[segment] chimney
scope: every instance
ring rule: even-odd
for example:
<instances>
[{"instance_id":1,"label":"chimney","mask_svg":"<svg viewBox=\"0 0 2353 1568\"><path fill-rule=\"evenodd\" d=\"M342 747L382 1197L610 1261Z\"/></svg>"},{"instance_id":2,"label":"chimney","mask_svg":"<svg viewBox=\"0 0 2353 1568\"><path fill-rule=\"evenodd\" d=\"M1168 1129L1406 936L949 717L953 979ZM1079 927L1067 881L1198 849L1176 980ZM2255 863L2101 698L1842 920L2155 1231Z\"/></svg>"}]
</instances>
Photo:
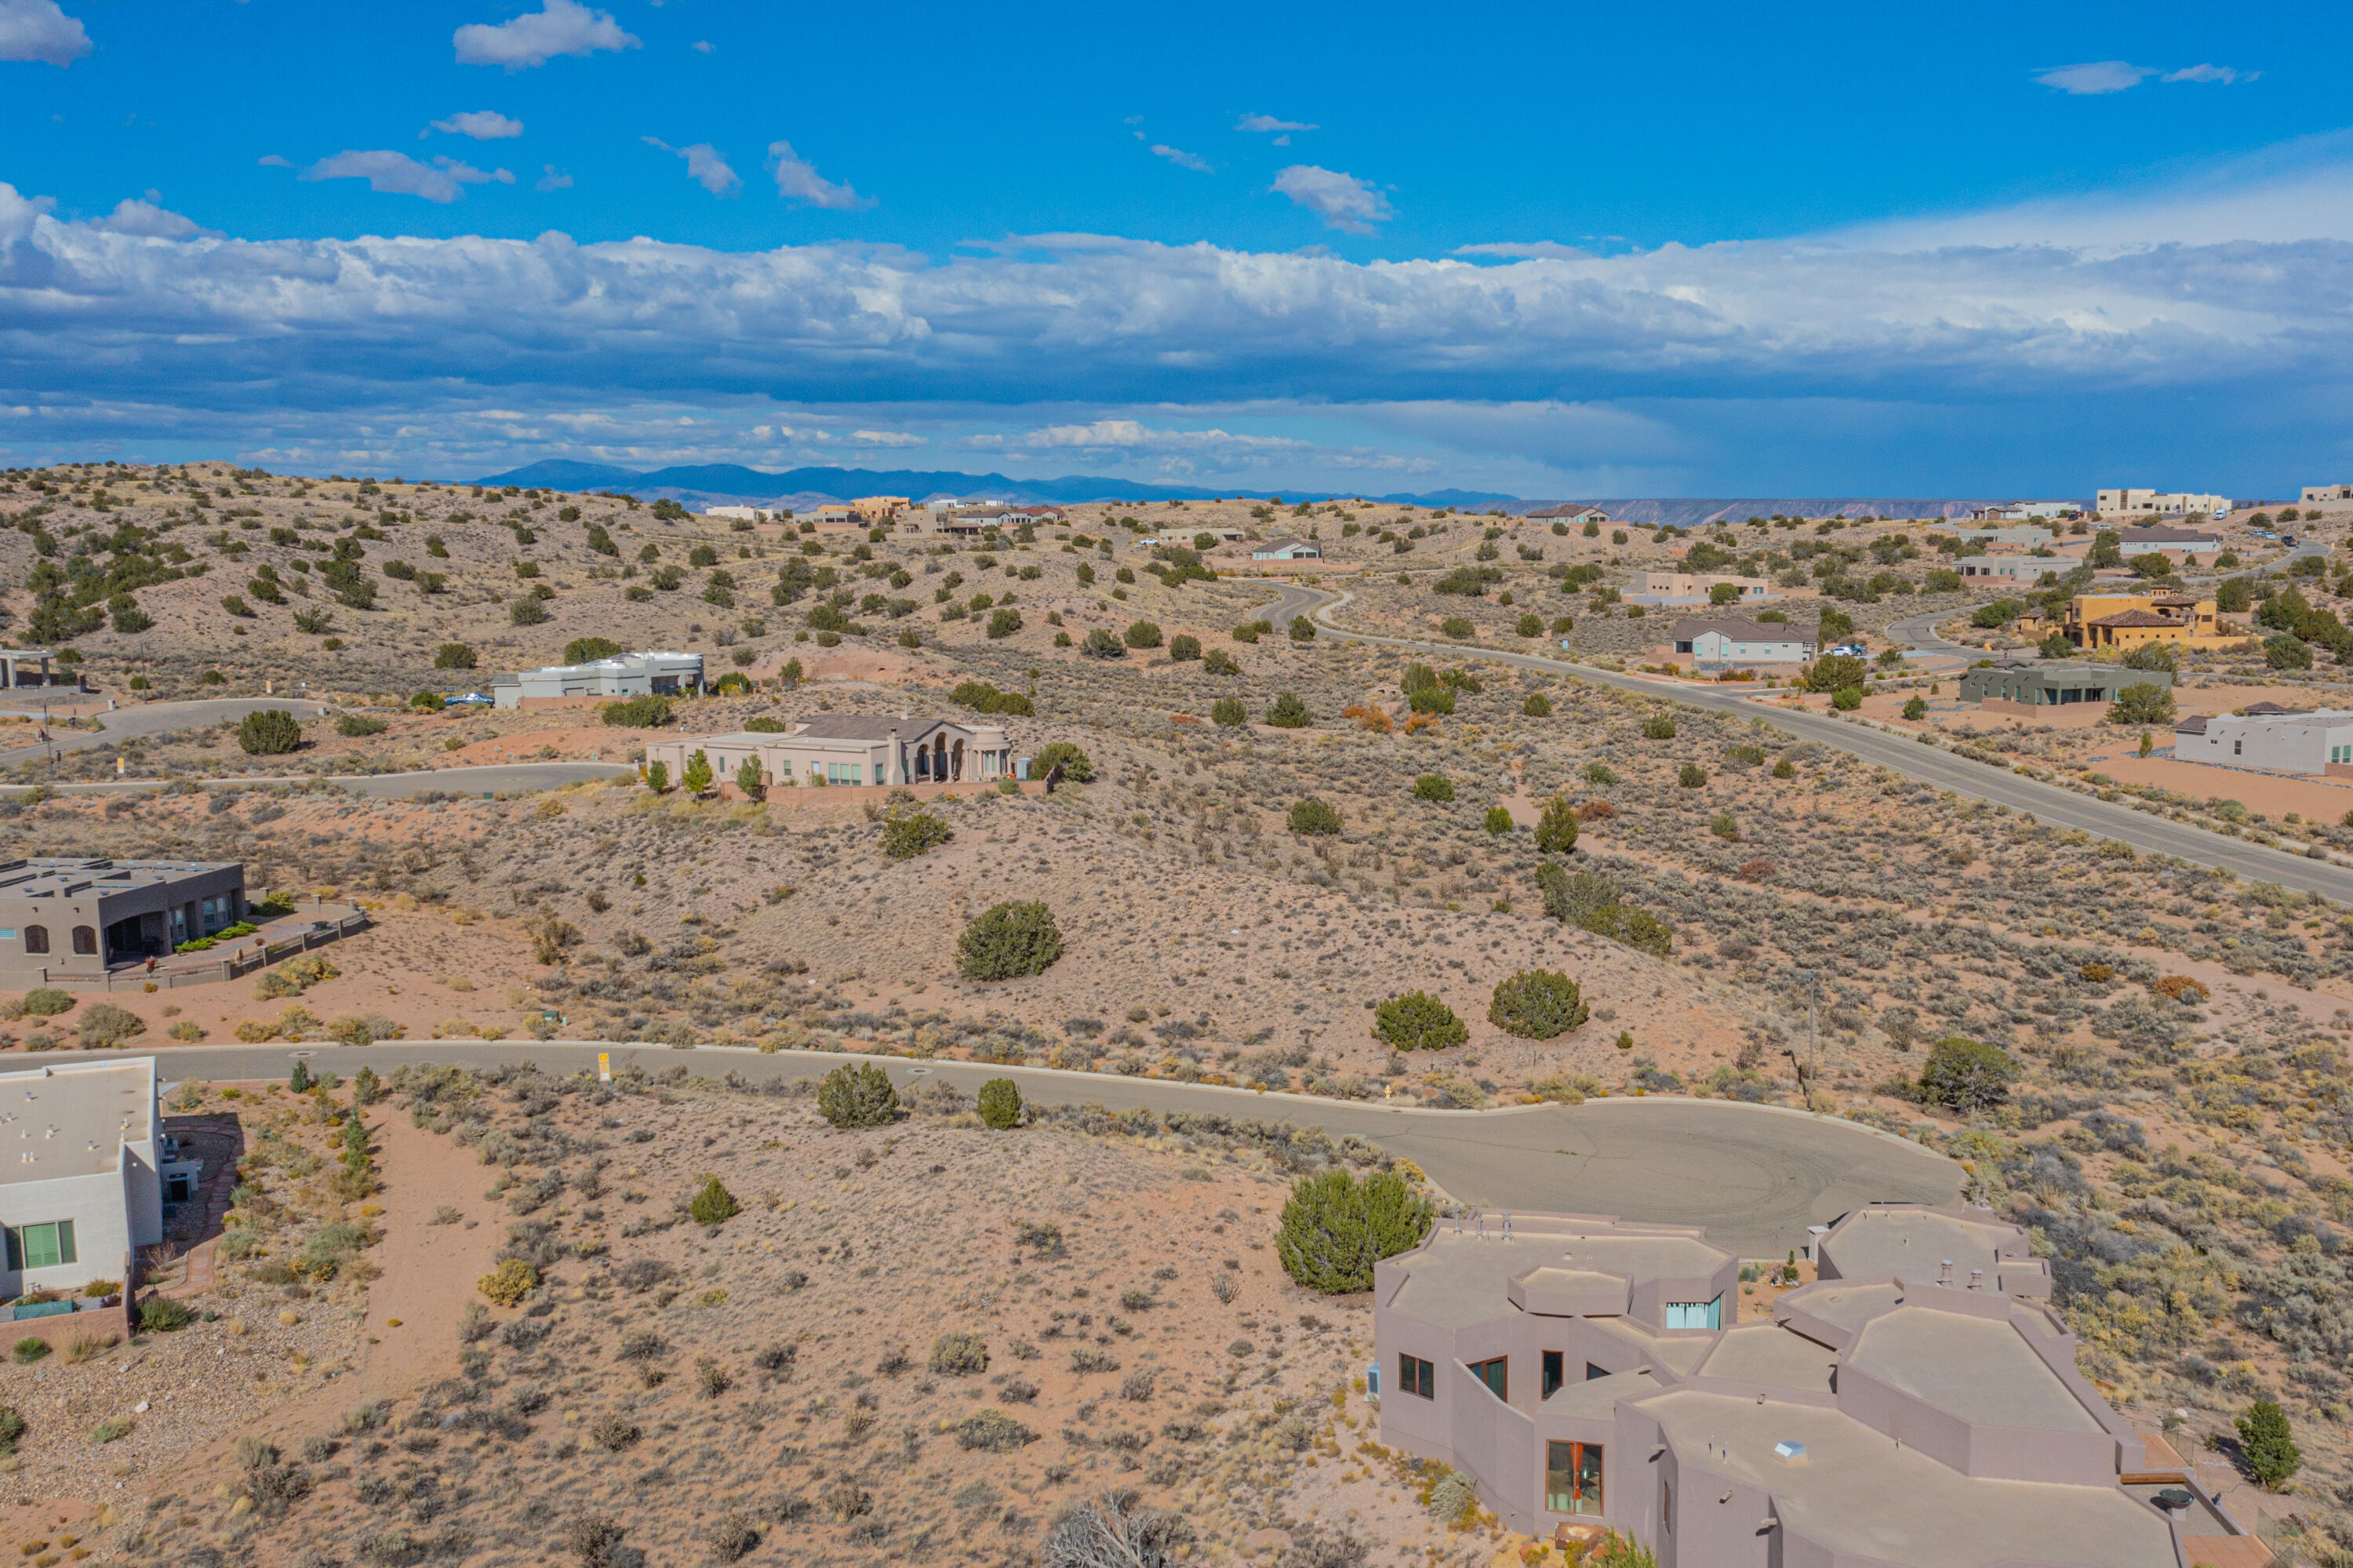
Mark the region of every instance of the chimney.
<instances>
[{"instance_id":1,"label":"chimney","mask_svg":"<svg viewBox=\"0 0 2353 1568\"><path fill-rule=\"evenodd\" d=\"M1939 1285L1949 1286L1952 1282L1953 1261L1949 1259L1940 1260Z\"/></svg>"},{"instance_id":2,"label":"chimney","mask_svg":"<svg viewBox=\"0 0 2353 1568\"><path fill-rule=\"evenodd\" d=\"M1984 1272L1983 1268L1973 1268L1970 1272L1970 1280L1969 1288L1973 1291L1979 1291L1983 1290Z\"/></svg>"}]
</instances>

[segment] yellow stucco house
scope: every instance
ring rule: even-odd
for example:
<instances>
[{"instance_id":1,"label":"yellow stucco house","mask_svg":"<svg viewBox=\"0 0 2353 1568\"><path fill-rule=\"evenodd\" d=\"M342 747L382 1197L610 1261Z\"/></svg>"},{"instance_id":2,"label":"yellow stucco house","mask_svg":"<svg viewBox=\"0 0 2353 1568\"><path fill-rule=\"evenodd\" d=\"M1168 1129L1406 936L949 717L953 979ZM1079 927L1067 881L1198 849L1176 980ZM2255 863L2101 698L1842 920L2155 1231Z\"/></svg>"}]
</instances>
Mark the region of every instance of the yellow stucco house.
<instances>
[{"instance_id":1,"label":"yellow stucco house","mask_svg":"<svg viewBox=\"0 0 2353 1568\"><path fill-rule=\"evenodd\" d=\"M2056 627L2077 648L2090 653L2104 651L2120 652L2148 644L2170 644L2191 650L2226 648L2245 640L2246 630L2221 618L2216 599L2178 593L2123 594L2081 594L2071 599L2063 619ZM2023 635L2039 636L2055 628L2038 617L2021 617L2018 628Z\"/></svg>"}]
</instances>

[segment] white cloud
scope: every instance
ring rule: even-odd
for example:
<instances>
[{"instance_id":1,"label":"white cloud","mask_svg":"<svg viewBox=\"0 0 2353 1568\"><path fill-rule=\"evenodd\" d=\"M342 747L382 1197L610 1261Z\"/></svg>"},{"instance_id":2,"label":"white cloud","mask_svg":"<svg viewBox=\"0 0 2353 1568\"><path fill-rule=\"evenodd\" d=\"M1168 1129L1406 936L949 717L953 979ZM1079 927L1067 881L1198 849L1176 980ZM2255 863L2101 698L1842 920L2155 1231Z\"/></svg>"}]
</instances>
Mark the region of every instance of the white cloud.
<instances>
[{"instance_id":1,"label":"white cloud","mask_svg":"<svg viewBox=\"0 0 2353 1568\"><path fill-rule=\"evenodd\" d=\"M691 46L694 51L707 56L715 54L717 46L707 40L700 40Z\"/></svg>"},{"instance_id":2,"label":"white cloud","mask_svg":"<svg viewBox=\"0 0 2353 1568\"><path fill-rule=\"evenodd\" d=\"M851 432L852 439L864 444L887 448L902 448L927 444L927 438L902 431L881 431L867 429L858 429Z\"/></svg>"},{"instance_id":3,"label":"white cloud","mask_svg":"<svg viewBox=\"0 0 2353 1568\"><path fill-rule=\"evenodd\" d=\"M280 167L292 167L291 162L281 155L273 154L263 155L256 160L259 166Z\"/></svg>"},{"instance_id":4,"label":"white cloud","mask_svg":"<svg viewBox=\"0 0 2353 1568\"><path fill-rule=\"evenodd\" d=\"M1216 453L1227 456L1303 452L1313 450L1312 443L1293 439L1233 434L1220 429L1192 430L1149 427L1133 418L1101 418L1083 424L1055 425L1029 431L1018 441L1020 446L1032 451L1059 449L1094 452L1167 452Z\"/></svg>"},{"instance_id":5,"label":"white cloud","mask_svg":"<svg viewBox=\"0 0 2353 1568\"><path fill-rule=\"evenodd\" d=\"M828 210L857 210L875 205L872 198L860 196L848 182L837 184L822 179L814 165L796 154L788 141L777 141L768 144L768 165L780 197Z\"/></svg>"},{"instance_id":6,"label":"white cloud","mask_svg":"<svg viewBox=\"0 0 2353 1568\"><path fill-rule=\"evenodd\" d=\"M2128 90L2158 72L2158 68L2137 66L2122 60L2108 60L2047 69L2035 74L2033 79L2042 84L2072 95L2103 95Z\"/></svg>"},{"instance_id":7,"label":"white cloud","mask_svg":"<svg viewBox=\"0 0 2353 1568\"><path fill-rule=\"evenodd\" d=\"M97 221L100 227L117 234L177 240L194 238L219 238L218 231L205 229L185 217L167 210L154 203L152 192L149 199L124 198L109 217Z\"/></svg>"},{"instance_id":8,"label":"white cloud","mask_svg":"<svg viewBox=\"0 0 2353 1568\"><path fill-rule=\"evenodd\" d=\"M1242 115L1234 128L1237 132L1286 132L1316 130L1319 126L1314 123L1292 122L1263 114Z\"/></svg>"},{"instance_id":9,"label":"white cloud","mask_svg":"<svg viewBox=\"0 0 2353 1568\"><path fill-rule=\"evenodd\" d=\"M1166 159L1180 167L1202 173L1214 173L1213 168L1207 161L1198 155L1172 146L1155 143L1149 149L1154 155Z\"/></svg>"},{"instance_id":10,"label":"white cloud","mask_svg":"<svg viewBox=\"0 0 2353 1568\"><path fill-rule=\"evenodd\" d=\"M566 172L559 171L554 164L544 164L543 175L534 185L535 189L543 193L570 188L574 185L574 178Z\"/></svg>"},{"instance_id":11,"label":"white cloud","mask_svg":"<svg viewBox=\"0 0 2353 1568\"><path fill-rule=\"evenodd\" d=\"M458 63L502 66L510 72L539 66L558 56L586 56L600 50L617 51L641 48L641 40L623 30L608 12L593 11L574 0L545 0L543 11L526 14L501 24L467 24L457 28L452 37Z\"/></svg>"},{"instance_id":12,"label":"white cloud","mask_svg":"<svg viewBox=\"0 0 2353 1568\"><path fill-rule=\"evenodd\" d=\"M519 137L524 132L523 123L495 111L460 111L446 119L431 122L431 130L448 133L463 135L480 141Z\"/></svg>"},{"instance_id":13,"label":"white cloud","mask_svg":"<svg viewBox=\"0 0 2353 1568\"><path fill-rule=\"evenodd\" d=\"M1278 172L1271 189L1321 217L1328 228L1360 234L1373 234L1372 225L1394 217L1385 196L1369 184L1352 175L1311 165L1291 165Z\"/></svg>"},{"instance_id":14,"label":"white cloud","mask_svg":"<svg viewBox=\"0 0 2353 1568\"><path fill-rule=\"evenodd\" d=\"M363 178L378 193L415 195L445 205L460 198L463 185L490 183L513 184L515 176L504 168L487 172L446 157L437 158L432 164L422 164L399 152L387 150L346 151L314 163L298 176L305 182L343 178Z\"/></svg>"},{"instance_id":15,"label":"white cloud","mask_svg":"<svg viewBox=\"0 0 2353 1568\"><path fill-rule=\"evenodd\" d=\"M711 143L703 143L681 148L674 147L656 137L647 136L641 138L645 143L676 154L687 162L689 176L716 197L728 197L739 193L743 182Z\"/></svg>"},{"instance_id":16,"label":"white cloud","mask_svg":"<svg viewBox=\"0 0 2353 1568\"><path fill-rule=\"evenodd\" d=\"M0 61L38 61L63 68L91 52L91 46L81 21L66 15L55 0L0 0Z\"/></svg>"},{"instance_id":17,"label":"white cloud","mask_svg":"<svg viewBox=\"0 0 2353 1568\"><path fill-rule=\"evenodd\" d=\"M2160 79L2168 83L2211 83L2232 84L2253 81L2260 78L2261 72L2245 72L2208 63L2203 63L2166 73Z\"/></svg>"}]
</instances>

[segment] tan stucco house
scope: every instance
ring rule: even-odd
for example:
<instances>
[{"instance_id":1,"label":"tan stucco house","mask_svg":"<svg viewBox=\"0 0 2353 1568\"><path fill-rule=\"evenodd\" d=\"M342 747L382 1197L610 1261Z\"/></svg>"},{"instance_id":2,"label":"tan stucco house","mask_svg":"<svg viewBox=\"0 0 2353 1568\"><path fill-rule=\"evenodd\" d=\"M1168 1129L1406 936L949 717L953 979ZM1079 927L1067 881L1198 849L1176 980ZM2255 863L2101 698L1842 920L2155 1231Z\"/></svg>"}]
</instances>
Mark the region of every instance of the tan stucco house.
<instances>
[{"instance_id":1,"label":"tan stucco house","mask_svg":"<svg viewBox=\"0 0 2353 1568\"><path fill-rule=\"evenodd\" d=\"M661 763L673 784L682 777L689 757L702 750L717 781L731 782L745 759L757 759L766 788L984 782L1013 777L1014 761L1009 740L1003 727L931 717L822 714L778 732L745 731L656 741L646 747L647 764Z\"/></svg>"}]
</instances>

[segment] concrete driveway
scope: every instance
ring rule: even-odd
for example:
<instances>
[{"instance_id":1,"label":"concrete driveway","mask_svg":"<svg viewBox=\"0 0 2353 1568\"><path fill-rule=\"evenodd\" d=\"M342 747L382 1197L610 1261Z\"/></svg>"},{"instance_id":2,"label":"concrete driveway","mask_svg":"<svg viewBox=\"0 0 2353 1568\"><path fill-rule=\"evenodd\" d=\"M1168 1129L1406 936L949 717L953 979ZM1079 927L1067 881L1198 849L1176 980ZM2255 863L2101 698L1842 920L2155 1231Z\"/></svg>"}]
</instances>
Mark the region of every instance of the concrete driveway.
<instances>
[{"instance_id":1,"label":"concrete driveway","mask_svg":"<svg viewBox=\"0 0 2353 1568\"><path fill-rule=\"evenodd\" d=\"M654 1074L676 1065L714 1080L732 1070L750 1081L818 1077L850 1060L878 1060L902 1090L932 1075L971 1092L990 1077L1011 1077L1033 1104L1097 1104L1114 1110L1139 1106L1319 1127L1335 1137L1354 1133L1416 1163L1459 1202L1494 1208L1582 1212L1707 1226L1712 1238L1751 1257L1778 1257L1805 1245L1807 1229L1873 1200L1951 1201L1959 1190L1961 1168L1940 1154L1852 1123L1778 1108L1656 1097L1479 1111L1435 1111L1082 1073L817 1053L527 1040L505 1042L391 1043L353 1048L329 1044L169 1047L155 1053L163 1076L230 1080L284 1079L301 1052L313 1066L350 1076L364 1063L385 1075L403 1064L447 1064L469 1068L533 1062L554 1073L593 1067L601 1050L617 1071L631 1062Z\"/></svg>"}]
</instances>

